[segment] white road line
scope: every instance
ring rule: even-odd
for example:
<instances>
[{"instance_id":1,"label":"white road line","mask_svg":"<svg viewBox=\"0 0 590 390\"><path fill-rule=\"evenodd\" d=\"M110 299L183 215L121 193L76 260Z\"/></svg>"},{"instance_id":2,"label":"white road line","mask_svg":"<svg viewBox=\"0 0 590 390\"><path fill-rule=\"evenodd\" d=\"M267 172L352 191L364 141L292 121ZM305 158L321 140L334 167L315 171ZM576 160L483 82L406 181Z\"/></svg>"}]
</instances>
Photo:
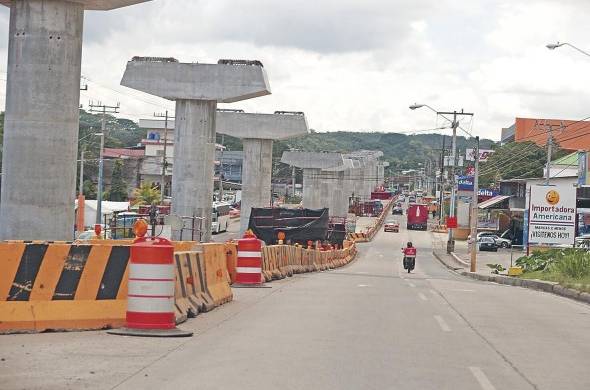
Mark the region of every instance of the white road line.
<instances>
[{"instance_id":1,"label":"white road line","mask_svg":"<svg viewBox=\"0 0 590 390\"><path fill-rule=\"evenodd\" d=\"M366 274L369 272L359 271L357 272L355 273L357 274Z\"/></svg>"},{"instance_id":2,"label":"white road line","mask_svg":"<svg viewBox=\"0 0 590 390\"><path fill-rule=\"evenodd\" d=\"M414 283L410 282L408 282L408 285L413 288L417 287L416 286Z\"/></svg>"},{"instance_id":3,"label":"white road line","mask_svg":"<svg viewBox=\"0 0 590 390\"><path fill-rule=\"evenodd\" d=\"M370 285L363 284L359 284L359 285L356 286L358 287L370 287Z\"/></svg>"},{"instance_id":4,"label":"white road line","mask_svg":"<svg viewBox=\"0 0 590 390\"><path fill-rule=\"evenodd\" d=\"M434 317L435 319L438 323L442 330L446 332L450 332L451 330L449 326L443 318L439 315L435 315Z\"/></svg>"},{"instance_id":5,"label":"white road line","mask_svg":"<svg viewBox=\"0 0 590 390\"><path fill-rule=\"evenodd\" d=\"M432 295L437 296L438 294L435 290L431 289L429 290Z\"/></svg>"},{"instance_id":6,"label":"white road line","mask_svg":"<svg viewBox=\"0 0 590 390\"><path fill-rule=\"evenodd\" d=\"M422 293L419 293L418 295L421 300L426 301L429 299Z\"/></svg>"},{"instance_id":7,"label":"white road line","mask_svg":"<svg viewBox=\"0 0 590 390\"><path fill-rule=\"evenodd\" d=\"M491 383L483 371L478 367L469 367L469 369L473 375L480 385L483 390L495 390L495 388Z\"/></svg>"},{"instance_id":8,"label":"white road line","mask_svg":"<svg viewBox=\"0 0 590 390\"><path fill-rule=\"evenodd\" d=\"M475 292L475 290L469 289L452 289L449 291L462 292Z\"/></svg>"}]
</instances>

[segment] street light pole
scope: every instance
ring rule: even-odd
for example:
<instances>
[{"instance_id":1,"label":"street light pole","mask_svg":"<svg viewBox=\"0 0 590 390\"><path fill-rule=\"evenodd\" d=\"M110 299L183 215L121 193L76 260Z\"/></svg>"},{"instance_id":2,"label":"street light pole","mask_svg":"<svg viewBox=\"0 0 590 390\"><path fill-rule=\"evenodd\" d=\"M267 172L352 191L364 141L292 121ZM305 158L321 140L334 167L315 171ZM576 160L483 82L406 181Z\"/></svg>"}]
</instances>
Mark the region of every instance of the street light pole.
<instances>
[{"instance_id":1,"label":"street light pole","mask_svg":"<svg viewBox=\"0 0 590 390\"><path fill-rule=\"evenodd\" d=\"M590 53L587 52L569 43L565 42L559 43L561 42L556 42L558 43L551 43L546 45L546 47L550 50L554 50L560 47L564 46L568 46L585 55L590 57Z\"/></svg>"},{"instance_id":2,"label":"street light pole","mask_svg":"<svg viewBox=\"0 0 590 390\"><path fill-rule=\"evenodd\" d=\"M452 127L453 131L452 140L452 153L451 160L452 158L451 169L451 200L449 216L455 217L456 213L455 211L456 205L456 182L455 175L456 177L457 155L457 145L456 132L458 124L457 119L457 115L456 110L453 114L453 118ZM447 252L449 253L454 251L454 232L453 228L449 228L448 231Z\"/></svg>"},{"instance_id":3,"label":"street light pole","mask_svg":"<svg viewBox=\"0 0 590 390\"><path fill-rule=\"evenodd\" d=\"M437 111L431 107L425 104L418 104L416 103L408 107L413 110L423 107L426 107L435 112L439 115L448 120L450 120L446 115L453 115L452 124L453 133L452 144L452 152L451 158L452 160L450 173L451 175L451 201L449 217L455 217L456 199L456 188L455 169L457 166L457 140L456 138L457 128L460 127L457 118L459 116L473 116L473 113L457 112L458 111L446 112ZM454 251L454 246L453 229L448 228L447 252L450 253ZM466 133L468 132L463 129Z\"/></svg>"}]
</instances>

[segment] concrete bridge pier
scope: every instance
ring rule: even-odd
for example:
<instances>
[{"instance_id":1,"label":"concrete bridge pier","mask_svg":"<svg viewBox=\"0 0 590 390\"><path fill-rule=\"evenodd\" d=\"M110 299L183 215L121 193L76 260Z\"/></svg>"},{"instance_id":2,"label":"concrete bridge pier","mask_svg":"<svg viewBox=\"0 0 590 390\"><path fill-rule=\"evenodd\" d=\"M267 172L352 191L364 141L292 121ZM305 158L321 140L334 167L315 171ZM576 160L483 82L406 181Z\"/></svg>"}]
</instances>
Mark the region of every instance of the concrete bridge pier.
<instances>
[{"instance_id":1,"label":"concrete bridge pier","mask_svg":"<svg viewBox=\"0 0 590 390\"><path fill-rule=\"evenodd\" d=\"M210 241L213 193L213 181L216 131L217 103L229 103L270 94L270 88L264 68L259 61L229 60L220 60L218 64L180 63L172 58L135 57L127 66L121 85L164 98L176 101L175 140L172 186L172 213L181 216L201 218L202 242ZM180 239L180 231L173 231L173 238ZM190 239L190 234L183 234L183 239Z\"/></svg>"},{"instance_id":2,"label":"concrete bridge pier","mask_svg":"<svg viewBox=\"0 0 590 390\"><path fill-rule=\"evenodd\" d=\"M74 233L74 206L76 179L76 167L79 124L79 103L84 10L109 10L142 2L147 0L78 0L74 1L56 0L0 0L0 4L10 7L10 16L6 100L2 165L3 172L0 209L0 240L72 240Z\"/></svg>"},{"instance_id":3,"label":"concrete bridge pier","mask_svg":"<svg viewBox=\"0 0 590 390\"><path fill-rule=\"evenodd\" d=\"M309 130L305 116L300 112L277 111L273 114L260 114L220 111L217 115L217 129L219 133L241 138L243 142L244 159L242 173L242 193L240 223L240 233L243 234L248 228L251 210L254 207L269 207L271 202L271 192L273 140L286 139L307 134Z\"/></svg>"}]
</instances>

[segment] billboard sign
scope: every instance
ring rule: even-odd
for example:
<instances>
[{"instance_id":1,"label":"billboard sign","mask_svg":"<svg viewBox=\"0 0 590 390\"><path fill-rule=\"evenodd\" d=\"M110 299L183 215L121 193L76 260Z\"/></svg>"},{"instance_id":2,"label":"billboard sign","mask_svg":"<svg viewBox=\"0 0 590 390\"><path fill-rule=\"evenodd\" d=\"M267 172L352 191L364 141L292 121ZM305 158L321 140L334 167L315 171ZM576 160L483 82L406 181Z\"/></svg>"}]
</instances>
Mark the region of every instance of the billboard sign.
<instances>
[{"instance_id":1,"label":"billboard sign","mask_svg":"<svg viewBox=\"0 0 590 390\"><path fill-rule=\"evenodd\" d=\"M484 149L479 149L479 161L482 162L487 162L488 160L494 152L494 150ZM466 161L475 161L475 149L472 148L468 149L470 148L466 149Z\"/></svg>"},{"instance_id":2,"label":"billboard sign","mask_svg":"<svg viewBox=\"0 0 590 390\"><path fill-rule=\"evenodd\" d=\"M576 212L576 188L570 184L563 185L535 185L531 186L529 205L529 215L528 238L529 244L553 245L573 245L575 236Z\"/></svg>"}]
</instances>

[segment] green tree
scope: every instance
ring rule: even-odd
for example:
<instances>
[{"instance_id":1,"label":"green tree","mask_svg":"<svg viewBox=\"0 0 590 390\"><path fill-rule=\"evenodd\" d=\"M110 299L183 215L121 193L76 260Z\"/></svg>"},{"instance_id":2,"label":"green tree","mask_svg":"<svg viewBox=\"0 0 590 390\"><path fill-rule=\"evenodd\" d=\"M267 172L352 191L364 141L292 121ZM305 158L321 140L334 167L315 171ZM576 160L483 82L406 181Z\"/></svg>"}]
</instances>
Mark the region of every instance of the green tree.
<instances>
[{"instance_id":1,"label":"green tree","mask_svg":"<svg viewBox=\"0 0 590 390\"><path fill-rule=\"evenodd\" d=\"M155 187L153 183L147 183L145 182L141 184L140 188L136 188L134 191L134 204L145 205L151 205L158 202L161 198L161 194L159 190Z\"/></svg>"},{"instance_id":2,"label":"green tree","mask_svg":"<svg viewBox=\"0 0 590 390\"><path fill-rule=\"evenodd\" d=\"M112 174L111 183L111 187L109 193L109 200L119 202L127 200L127 185L123 178L123 162L120 160L116 160L114 166Z\"/></svg>"},{"instance_id":3,"label":"green tree","mask_svg":"<svg viewBox=\"0 0 590 390\"><path fill-rule=\"evenodd\" d=\"M494 154L490 157L488 161L480 165L480 185L483 187L496 184L501 180L519 178L542 177L547 157L546 150L542 147L532 142L512 142L496 148ZM553 158L559 158L566 153L558 148L554 148Z\"/></svg>"},{"instance_id":4,"label":"green tree","mask_svg":"<svg viewBox=\"0 0 590 390\"><path fill-rule=\"evenodd\" d=\"M84 194L87 199L96 199L97 192L97 188L95 184L90 180L84 180L83 184L83 188Z\"/></svg>"}]
</instances>

